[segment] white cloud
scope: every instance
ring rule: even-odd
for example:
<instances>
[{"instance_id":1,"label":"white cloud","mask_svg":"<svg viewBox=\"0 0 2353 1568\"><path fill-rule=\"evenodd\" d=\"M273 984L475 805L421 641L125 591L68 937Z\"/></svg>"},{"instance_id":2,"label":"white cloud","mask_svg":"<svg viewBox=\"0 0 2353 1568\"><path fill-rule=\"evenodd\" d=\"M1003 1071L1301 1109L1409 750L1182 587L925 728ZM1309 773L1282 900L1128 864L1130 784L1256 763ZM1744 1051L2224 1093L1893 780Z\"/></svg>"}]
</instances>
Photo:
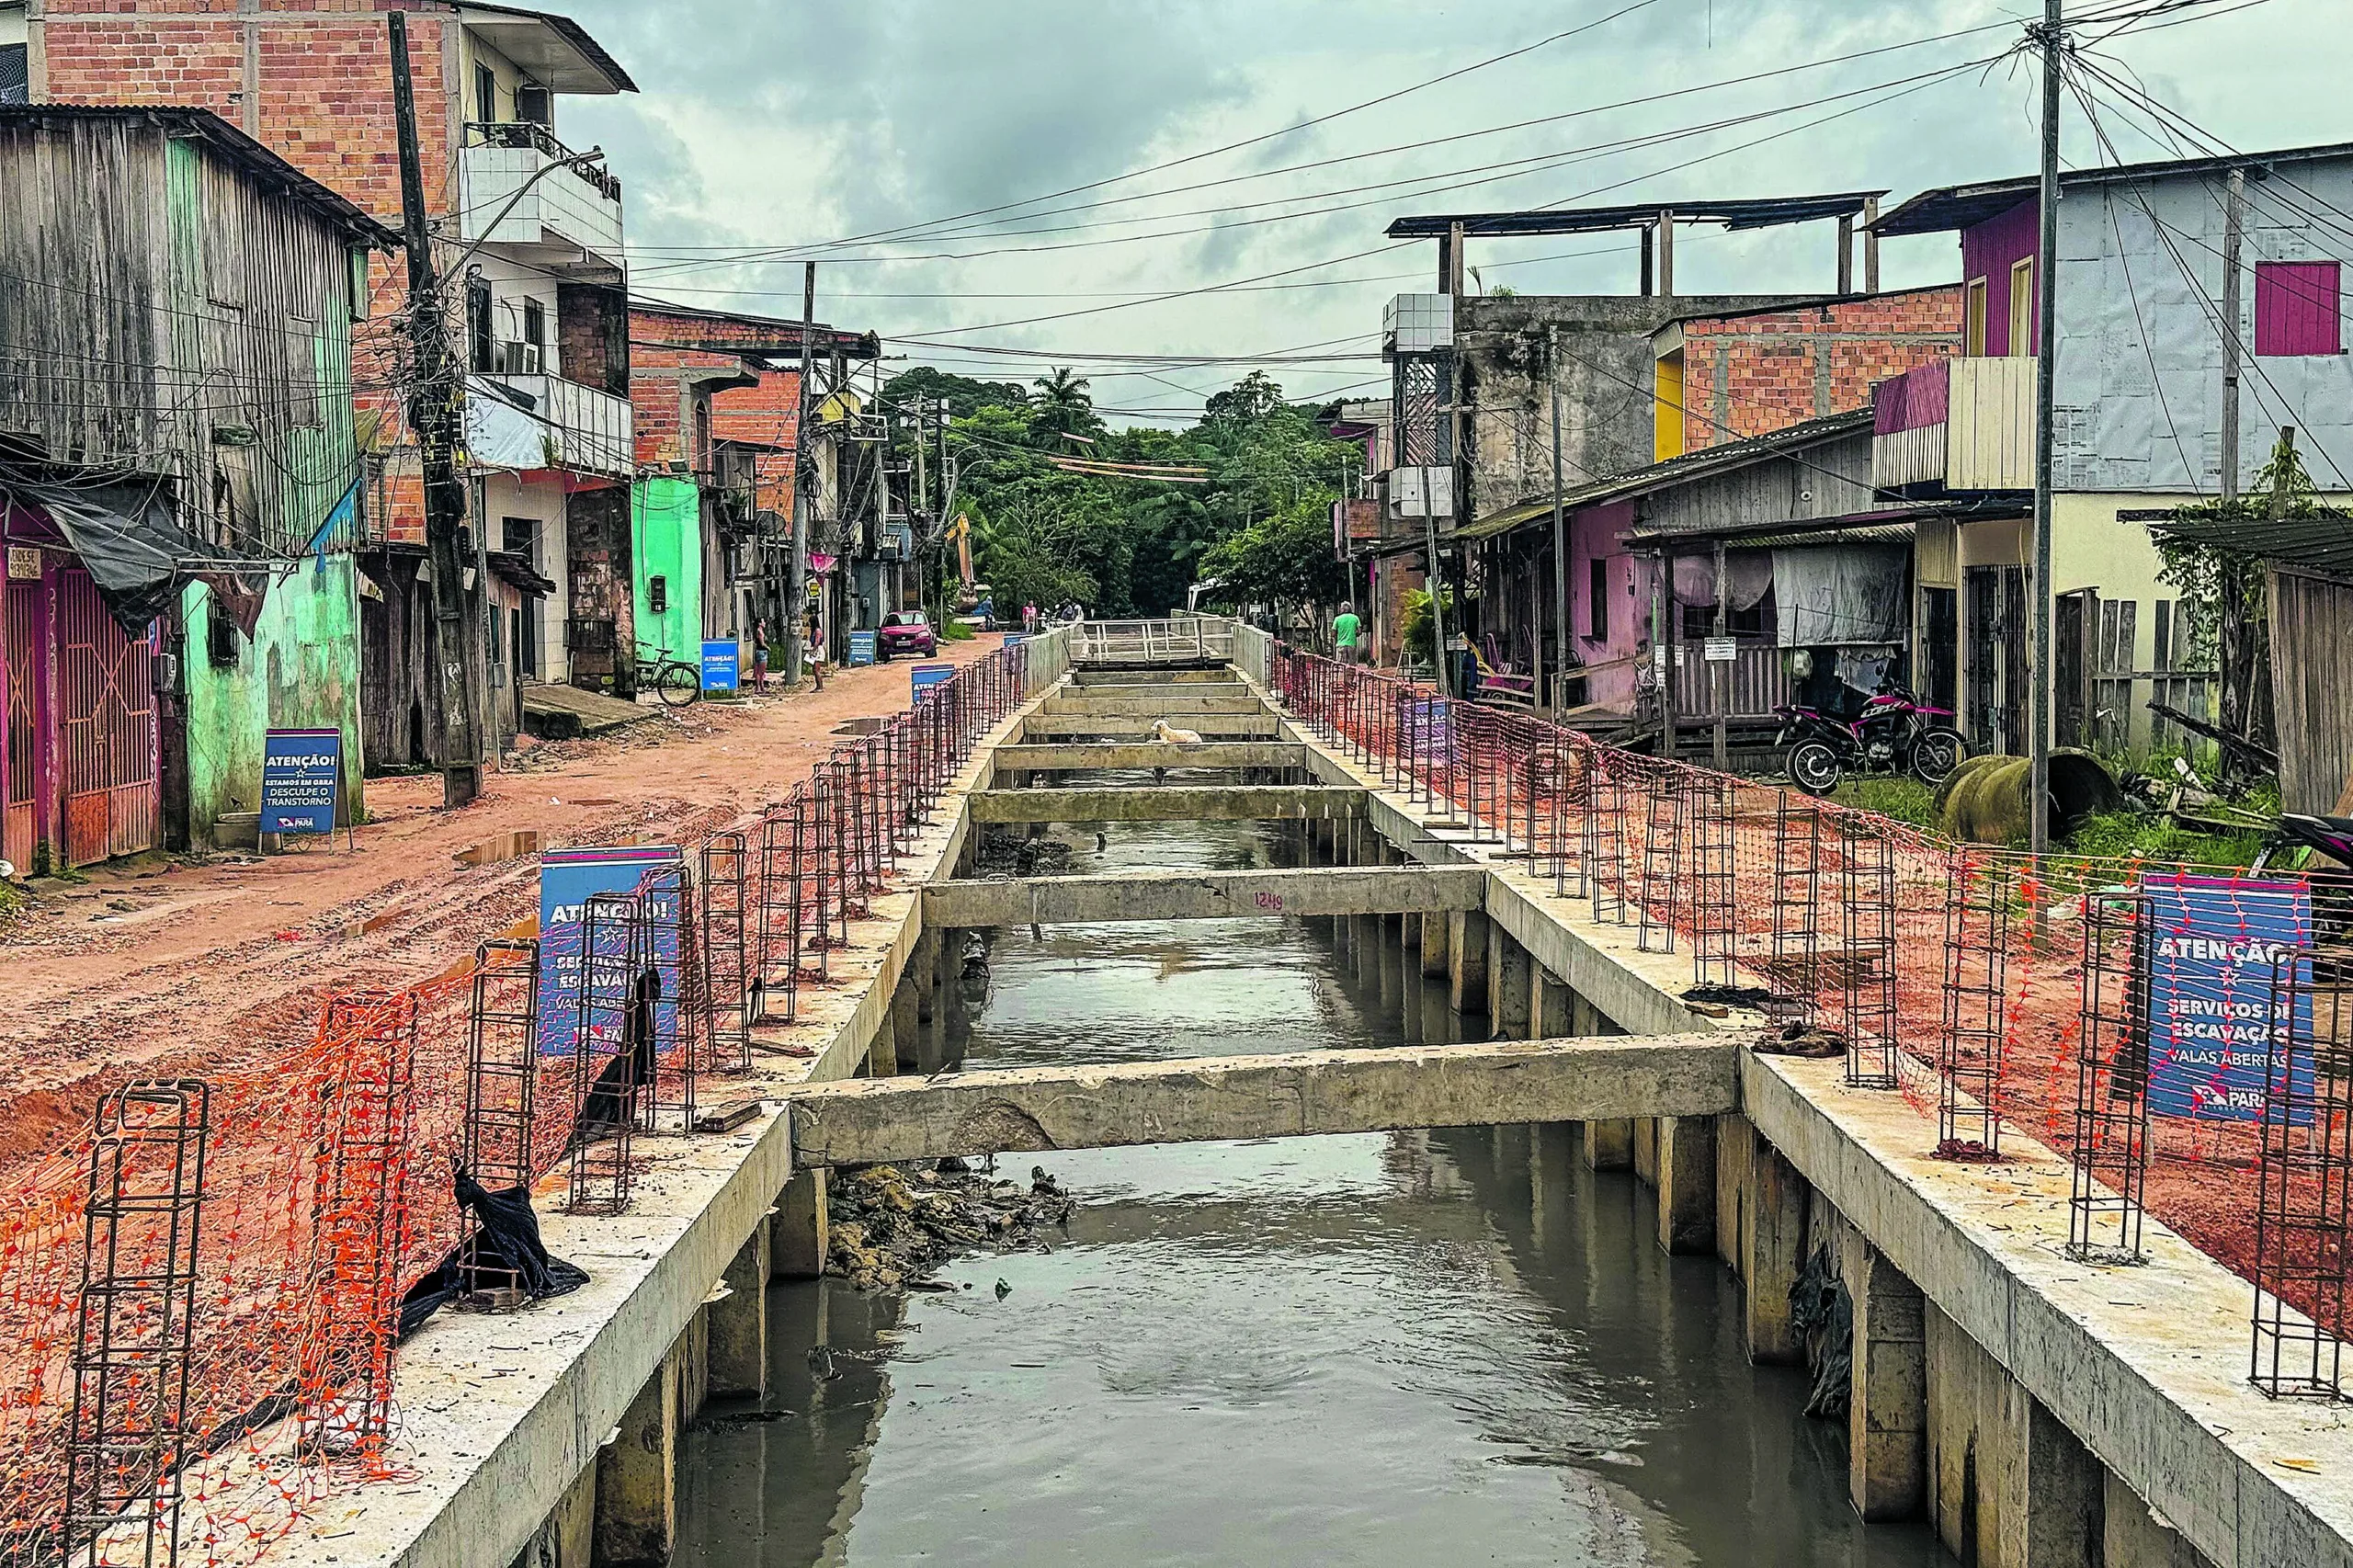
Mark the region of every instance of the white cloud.
<instances>
[{"instance_id":1,"label":"white cloud","mask_svg":"<svg viewBox=\"0 0 2353 1568\"><path fill-rule=\"evenodd\" d=\"M1434 269L1434 246L1411 244L1280 282L1372 279L1328 286L1242 290L1101 312L1120 293L1266 274L1381 246L1385 223L1404 213L1608 201L1889 187L1898 199L1925 186L2026 173L2034 154L2032 74L1999 65L1868 108L1860 97L1453 190L1344 192L1350 187L1581 149L1846 93L2006 48L2028 5L1987 0L1656 0L1604 28L1360 114L1148 177L1039 205L1033 212L1160 189L1159 199L1040 216L974 220L943 242L835 253L819 272L822 314L892 337L1092 309L1075 319L997 327L973 341L1068 351L1241 355L1374 333L1381 301ZM566 138L603 142L627 183L642 287L704 303L793 314L800 294L800 260L724 266L693 245L804 245L996 207L1291 125L1616 11L1625 0L1452 6L1365 0L1346 6L1218 0L1164 5L1051 0L875 0L847 8L676 0L661 6L580 0L572 11L639 79L641 97L566 102ZM2123 39L2111 46L2152 92L2243 149L2337 140L2334 88L2348 62L2339 0L2268 0L2248 9ZM1733 235L1688 230L1678 238L1677 283L1688 291L1827 287L1831 233L1821 227ZM1631 290L1630 239L1583 236L1478 244L1472 257L1488 278L1529 292ZM1623 100L1649 100L1546 126L1198 191L1175 187ZM1169 406L1244 369L1219 365L1146 377L1091 371L1099 398L1117 406ZM1665 97L1695 85L1997 22L1976 36L1705 93ZM1891 286L1952 277L1958 258L1949 239L1889 244L1884 278ZM1368 364L1275 369L1302 395L1380 373ZM1277 198L1305 215L1275 223L1177 214ZM2165 154L2111 114L2111 129L2129 158ZM2071 155L2095 162L2093 140L2078 119L2068 127ZM970 373L1013 374L962 356L922 355ZM941 250L1003 252L959 260L881 259ZM1097 244L1111 236L1188 230L1159 239ZM985 239L989 226L1056 231Z\"/></svg>"}]
</instances>

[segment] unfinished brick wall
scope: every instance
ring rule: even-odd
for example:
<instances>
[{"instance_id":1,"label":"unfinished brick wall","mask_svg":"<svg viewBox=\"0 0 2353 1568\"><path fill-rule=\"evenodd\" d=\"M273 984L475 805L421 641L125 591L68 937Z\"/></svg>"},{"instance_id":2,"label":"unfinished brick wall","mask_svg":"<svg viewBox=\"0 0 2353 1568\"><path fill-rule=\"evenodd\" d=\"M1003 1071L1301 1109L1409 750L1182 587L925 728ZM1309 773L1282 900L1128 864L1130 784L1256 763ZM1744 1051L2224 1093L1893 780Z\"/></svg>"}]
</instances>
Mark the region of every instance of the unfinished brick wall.
<instances>
[{"instance_id":1,"label":"unfinished brick wall","mask_svg":"<svg viewBox=\"0 0 2353 1568\"><path fill-rule=\"evenodd\" d=\"M713 437L758 443L779 449L755 460L758 508L789 513L799 414L800 370L765 369L748 364L744 367L760 377L757 386L720 390L711 398ZM799 324L641 309L631 310L632 358L638 362L682 363L684 351L655 347L670 343L740 346L745 351L798 351ZM637 408L640 461L647 461L647 410L632 388L632 400ZM676 439L678 415L675 407L666 414L669 438Z\"/></svg>"},{"instance_id":2,"label":"unfinished brick wall","mask_svg":"<svg viewBox=\"0 0 2353 1568\"><path fill-rule=\"evenodd\" d=\"M1686 451L1775 431L1813 417L1869 405L1873 382L1960 350L1963 293L1957 284L1766 312L1684 320L1682 324Z\"/></svg>"},{"instance_id":3,"label":"unfinished brick wall","mask_svg":"<svg viewBox=\"0 0 2353 1568\"><path fill-rule=\"evenodd\" d=\"M48 97L63 101L193 107L210 109L381 221L398 227L401 206L385 10L408 10L414 92L427 205L446 211L454 165L449 145L451 115L442 69L445 30L452 24L454 6L415 0L257 0L245 11L219 0L142 0L137 15L126 15L120 0L49 0L42 12ZM249 106L247 78L249 33L254 71Z\"/></svg>"}]
</instances>

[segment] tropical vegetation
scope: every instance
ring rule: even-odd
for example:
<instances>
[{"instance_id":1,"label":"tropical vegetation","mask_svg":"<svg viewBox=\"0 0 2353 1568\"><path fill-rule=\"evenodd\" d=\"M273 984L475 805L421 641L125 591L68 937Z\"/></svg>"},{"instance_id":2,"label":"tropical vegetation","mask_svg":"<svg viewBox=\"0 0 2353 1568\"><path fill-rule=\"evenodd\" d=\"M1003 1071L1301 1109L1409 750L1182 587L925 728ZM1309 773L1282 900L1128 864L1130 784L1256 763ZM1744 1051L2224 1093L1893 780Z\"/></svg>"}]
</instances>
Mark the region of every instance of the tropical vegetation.
<instances>
[{"instance_id":1,"label":"tropical vegetation","mask_svg":"<svg viewBox=\"0 0 2353 1568\"><path fill-rule=\"evenodd\" d=\"M1088 378L1059 367L1029 384L976 380L922 366L897 376L884 389L897 461L912 461L915 431L905 412L944 403L948 418L944 439L935 431L925 453L926 491L946 524L961 514L970 525L976 578L988 584L1000 616L1075 601L1098 617L1156 616L1183 607L1196 581L1211 582L1201 603L1227 609L1330 605L1345 594L1345 576L1334 556L1331 507L1362 461L1359 448L1326 437L1313 406L1289 402L1279 385L1256 370L1207 400L1200 419L1188 429L1111 428L1097 409ZM1181 481L1072 471L1071 465L1146 465L1185 471ZM939 540L930 555L944 582L957 573L954 545Z\"/></svg>"}]
</instances>

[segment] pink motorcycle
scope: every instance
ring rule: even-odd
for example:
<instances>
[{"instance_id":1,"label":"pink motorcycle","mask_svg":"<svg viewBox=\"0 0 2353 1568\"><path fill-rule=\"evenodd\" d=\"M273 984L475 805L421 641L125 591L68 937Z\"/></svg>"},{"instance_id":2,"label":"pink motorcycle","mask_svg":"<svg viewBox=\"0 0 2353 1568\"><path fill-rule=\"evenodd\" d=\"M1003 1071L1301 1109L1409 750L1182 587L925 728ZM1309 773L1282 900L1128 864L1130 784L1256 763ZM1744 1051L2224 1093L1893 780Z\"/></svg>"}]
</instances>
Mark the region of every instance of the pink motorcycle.
<instances>
[{"instance_id":1,"label":"pink motorcycle","mask_svg":"<svg viewBox=\"0 0 2353 1568\"><path fill-rule=\"evenodd\" d=\"M1910 772L1933 789L1950 776L1966 755L1966 744L1958 729L1938 720L1952 718L1951 710L1925 704L1907 689L1889 683L1868 699L1851 722L1805 707L1783 706L1775 710L1782 724L1776 744L1788 748L1783 769L1791 784L1817 798L1832 794L1847 772L1897 774Z\"/></svg>"}]
</instances>

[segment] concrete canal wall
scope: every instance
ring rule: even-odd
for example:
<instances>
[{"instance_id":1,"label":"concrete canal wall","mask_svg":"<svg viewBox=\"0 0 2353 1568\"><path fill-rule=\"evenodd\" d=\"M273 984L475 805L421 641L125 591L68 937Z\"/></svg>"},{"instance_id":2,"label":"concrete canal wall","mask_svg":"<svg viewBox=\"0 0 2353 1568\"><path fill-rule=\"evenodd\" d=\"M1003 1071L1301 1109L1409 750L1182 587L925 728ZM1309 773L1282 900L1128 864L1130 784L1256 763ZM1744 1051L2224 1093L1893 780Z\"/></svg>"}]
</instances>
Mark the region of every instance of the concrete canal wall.
<instances>
[{"instance_id":1,"label":"concrete canal wall","mask_svg":"<svg viewBox=\"0 0 2353 1568\"><path fill-rule=\"evenodd\" d=\"M549 1246L591 1271L588 1287L513 1316L442 1315L403 1347L397 1375L406 1483L355 1489L279 1549L286 1562L421 1564L659 1562L674 1539L677 1434L710 1395L759 1393L766 1365L765 1281L823 1267L824 1164L878 1153L961 1151L996 1117L1004 1148L1337 1131L1437 1120L1576 1119L1576 1154L1597 1168L1630 1169L1656 1194L1656 1245L1719 1258L1740 1280L1747 1353L1761 1362L1805 1358L1790 1292L1811 1259L1843 1289L1853 1324L1851 1366L1833 1391L1847 1402L1853 1505L1869 1519L1928 1518L1964 1562L2018 1568L2353 1565L2353 1425L2336 1411L2264 1400L2245 1383L2247 1288L2154 1223L2145 1267L2107 1270L2065 1260L2067 1167L2023 1139L1994 1167L1929 1160L1930 1129L1901 1095L1847 1089L1837 1063L1755 1054L1762 1019L1687 1002L1689 958L1640 951L1632 929L1594 924L1500 846L1445 824L1297 729L1257 694L1264 651L1245 630L1234 640L1244 708L1162 706L1145 671L1089 671L1005 722L955 781L892 892L829 958L839 984L802 993L802 1017L759 1031L759 1073L720 1092L758 1099L756 1119L725 1136L648 1139L637 1200L619 1220L545 1215ZM1415 964L1504 1040L1585 1044L1451 1049L957 1076L801 1094L804 1086L917 1067L920 1025L956 1002L958 948L941 930L1029 921L1224 916L1236 910L1328 920L1342 959L1375 978ZM1288 819L1306 856L1297 870L970 882L976 820L1036 823L1150 792L1014 789L1014 778L1096 762L1113 736L1118 767L1157 766L1141 742L1154 717L1249 737L1215 766L1284 769L1305 786L1182 786L1190 815ZM1165 671L1166 691L1236 685L1236 670ZM792 1116L809 1147L795 1169Z\"/></svg>"}]
</instances>

